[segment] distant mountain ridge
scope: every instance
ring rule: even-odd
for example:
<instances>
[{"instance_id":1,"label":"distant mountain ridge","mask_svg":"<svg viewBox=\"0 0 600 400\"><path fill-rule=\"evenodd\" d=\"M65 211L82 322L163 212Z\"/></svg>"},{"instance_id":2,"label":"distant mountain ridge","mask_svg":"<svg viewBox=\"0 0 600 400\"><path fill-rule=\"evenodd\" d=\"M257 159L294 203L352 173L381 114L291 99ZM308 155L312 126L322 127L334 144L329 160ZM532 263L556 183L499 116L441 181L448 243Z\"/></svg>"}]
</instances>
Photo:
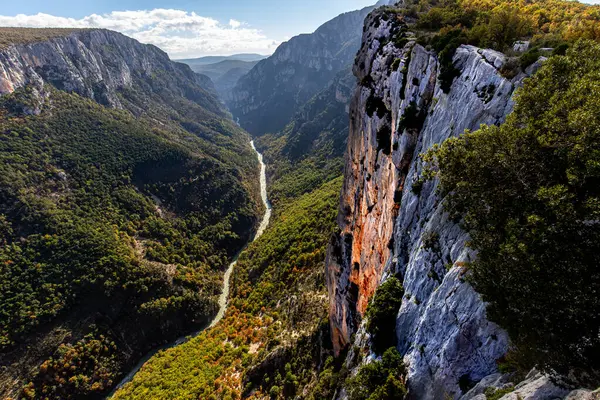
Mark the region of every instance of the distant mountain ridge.
<instances>
[{"instance_id":1,"label":"distant mountain ridge","mask_svg":"<svg viewBox=\"0 0 600 400\"><path fill-rule=\"evenodd\" d=\"M241 78L232 93L232 97L227 103L234 117L239 119L240 124L252 134L258 136L281 131L305 103L326 87L339 72L351 64L360 46L364 19L375 7L374 6L342 14L319 27L314 33L299 35L280 45L273 55L261 61L246 75Z\"/></svg>"},{"instance_id":2,"label":"distant mountain ridge","mask_svg":"<svg viewBox=\"0 0 600 400\"><path fill-rule=\"evenodd\" d=\"M231 97L231 92L240 78L249 72L259 61L245 61L227 58L227 59L214 63L208 64L194 64L193 60L186 62L192 69L196 73L209 77L213 83L217 92L223 101L228 101Z\"/></svg>"},{"instance_id":3,"label":"distant mountain ridge","mask_svg":"<svg viewBox=\"0 0 600 400\"><path fill-rule=\"evenodd\" d=\"M183 63L187 64L191 66L198 65L205 65L218 63L224 61L241 61L248 62L259 61L268 57L268 55L262 55L255 53L242 53L229 56L205 56L197 58L185 59L175 59L174 61Z\"/></svg>"}]
</instances>

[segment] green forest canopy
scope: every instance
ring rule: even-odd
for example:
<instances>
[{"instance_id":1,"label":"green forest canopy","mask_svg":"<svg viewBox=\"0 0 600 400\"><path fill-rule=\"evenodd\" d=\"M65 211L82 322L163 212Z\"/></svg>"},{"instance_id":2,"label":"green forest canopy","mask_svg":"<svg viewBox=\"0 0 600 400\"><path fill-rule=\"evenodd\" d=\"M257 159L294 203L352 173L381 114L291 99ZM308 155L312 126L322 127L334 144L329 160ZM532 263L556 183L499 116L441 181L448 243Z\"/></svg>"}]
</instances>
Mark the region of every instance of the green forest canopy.
<instances>
[{"instance_id":1,"label":"green forest canopy","mask_svg":"<svg viewBox=\"0 0 600 400\"><path fill-rule=\"evenodd\" d=\"M537 365L546 371L564 373L574 370L583 383L599 384L600 380L600 296L600 143L600 44L581 40L564 56L554 56L517 92L515 110L501 127L484 126L478 131L448 140L425 157L438 172L446 206L451 213L464 216L463 223L472 237L471 246L478 251L478 258L470 266L472 273L471 281L487 303L490 318L506 328L517 349L519 359L526 365Z\"/></svg>"}]
</instances>

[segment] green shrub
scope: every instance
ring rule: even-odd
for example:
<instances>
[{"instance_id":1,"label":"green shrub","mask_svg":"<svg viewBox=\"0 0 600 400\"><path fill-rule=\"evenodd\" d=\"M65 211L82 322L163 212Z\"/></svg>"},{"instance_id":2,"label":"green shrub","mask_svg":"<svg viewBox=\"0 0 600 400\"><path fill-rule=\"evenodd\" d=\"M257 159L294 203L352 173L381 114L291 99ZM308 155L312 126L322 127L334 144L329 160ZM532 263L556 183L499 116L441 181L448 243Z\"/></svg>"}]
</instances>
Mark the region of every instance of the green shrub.
<instances>
[{"instance_id":1,"label":"green shrub","mask_svg":"<svg viewBox=\"0 0 600 400\"><path fill-rule=\"evenodd\" d=\"M562 56L566 55L566 53L569 47L569 44L567 43L562 43L554 48L552 54L553 55L562 55Z\"/></svg>"},{"instance_id":2,"label":"green shrub","mask_svg":"<svg viewBox=\"0 0 600 400\"><path fill-rule=\"evenodd\" d=\"M525 69L537 61L541 55L541 54L538 48L533 48L522 54L519 60L520 61L520 65L522 69Z\"/></svg>"},{"instance_id":3,"label":"green shrub","mask_svg":"<svg viewBox=\"0 0 600 400\"><path fill-rule=\"evenodd\" d=\"M515 389L514 386L513 386L501 389L492 387L489 387L485 389L484 394L486 396L486 400L498 400Z\"/></svg>"},{"instance_id":4,"label":"green shrub","mask_svg":"<svg viewBox=\"0 0 600 400\"><path fill-rule=\"evenodd\" d=\"M551 57L518 93L514 112L501 127L482 127L479 131L448 140L426 157L439 168L441 193L446 196L445 207L451 214L464 216L464 227L470 232L472 245L478 252L478 259L472 263L471 281L488 304L488 316L506 329L515 345L521 362L530 366L535 364L544 371L565 373L576 371L583 383L594 385L600 384L600 321L597 316L600 305L600 224L600 98L589 94L600 90L597 72L600 68L600 44L582 40L563 56Z\"/></svg>"},{"instance_id":5,"label":"green shrub","mask_svg":"<svg viewBox=\"0 0 600 400\"><path fill-rule=\"evenodd\" d=\"M55 38L67 36L75 32L83 31L85 29L61 28L47 28L43 29L33 28L3 27L0 30L0 50L13 45L27 44L44 41Z\"/></svg>"},{"instance_id":6,"label":"green shrub","mask_svg":"<svg viewBox=\"0 0 600 400\"><path fill-rule=\"evenodd\" d=\"M426 117L426 113L419 109L417 104L413 99L405 109L402 115L398 124L398 131L402 131L405 129L409 129L419 131L422 127Z\"/></svg>"},{"instance_id":7,"label":"green shrub","mask_svg":"<svg viewBox=\"0 0 600 400\"><path fill-rule=\"evenodd\" d=\"M280 388L277 386L272 386L269 392L271 399L277 399L279 396L281 392Z\"/></svg>"},{"instance_id":8,"label":"green shrub","mask_svg":"<svg viewBox=\"0 0 600 400\"><path fill-rule=\"evenodd\" d=\"M367 332L372 335L373 348L376 353L380 354L386 349L396 344L395 324L397 315L402 302L402 298L404 294L404 290L399 280L395 277L392 277L387 280L378 288L369 304L366 313L367 322L366 327Z\"/></svg>"},{"instance_id":9,"label":"green shrub","mask_svg":"<svg viewBox=\"0 0 600 400\"><path fill-rule=\"evenodd\" d=\"M395 348L391 347L384 352L381 360L374 361L361 367L355 376L347 380L346 385L350 400L402 400L406 395L405 379L406 371L401 356Z\"/></svg>"},{"instance_id":10,"label":"green shrub","mask_svg":"<svg viewBox=\"0 0 600 400\"><path fill-rule=\"evenodd\" d=\"M412 183L411 189L412 191L415 195L419 195L421 192L423 188L425 181L423 178L421 178L414 180Z\"/></svg>"},{"instance_id":11,"label":"green shrub","mask_svg":"<svg viewBox=\"0 0 600 400\"><path fill-rule=\"evenodd\" d=\"M560 0L542 0L531 2L517 2L509 0L488 1L480 0L421 0L414 5L406 7L401 11L406 17L415 18L417 31L420 35L417 43L431 45L438 54L440 65L439 78L443 91L447 93L458 72L451 63L456 50L462 44L466 44L503 51L511 49L515 41L526 38L532 38L532 42L541 47L559 46L559 54L564 54L565 44L571 44L580 38L600 40L600 15L598 7L584 5L577 2L568 2ZM521 64L526 67L535 61L535 53L531 52L523 57ZM512 69L504 71L512 76L516 75ZM436 35L431 37L433 31Z\"/></svg>"},{"instance_id":12,"label":"green shrub","mask_svg":"<svg viewBox=\"0 0 600 400\"><path fill-rule=\"evenodd\" d=\"M73 345L69 344L61 344L52 358L43 362L35 378L35 383L28 384L26 393L34 393L41 397L59 398L80 397L104 392L116 383L115 379L118 371L117 348L113 341L102 335L89 334Z\"/></svg>"},{"instance_id":13,"label":"green shrub","mask_svg":"<svg viewBox=\"0 0 600 400\"><path fill-rule=\"evenodd\" d=\"M423 248L429 250L434 251L438 251L440 246L439 243L439 237L440 239L439 233L438 233L434 231L429 231L424 234L423 243Z\"/></svg>"},{"instance_id":14,"label":"green shrub","mask_svg":"<svg viewBox=\"0 0 600 400\"><path fill-rule=\"evenodd\" d=\"M448 93L454 79L460 75L460 71L454 66L453 61L454 56L459 46L468 42L468 39L463 28L453 28L455 29L443 30L433 38L431 45L437 51L440 65L439 79L442 90L446 93Z\"/></svg>"}]
</instances>

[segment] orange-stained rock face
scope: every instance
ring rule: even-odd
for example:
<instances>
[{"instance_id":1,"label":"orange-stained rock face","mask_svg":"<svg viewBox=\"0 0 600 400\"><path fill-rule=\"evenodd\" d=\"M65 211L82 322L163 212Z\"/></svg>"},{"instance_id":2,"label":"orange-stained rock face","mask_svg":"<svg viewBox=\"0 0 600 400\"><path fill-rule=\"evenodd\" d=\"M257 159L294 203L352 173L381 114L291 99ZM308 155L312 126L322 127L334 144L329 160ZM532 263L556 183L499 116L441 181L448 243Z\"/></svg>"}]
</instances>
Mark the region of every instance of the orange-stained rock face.
<instances>
[{"instance_id":1,"label":"orange-stained rock face","mask_svg":"<svg viewBox=\"0 0 600 400\"><path fill-rule=\"evenodd\" d=\"M329 251L326 273L330 300L330 317L333 340L336 351L346 346L365 312L371 297L379 285L385 266L389 261L393 242L394 223L399 209L397 193L401 192L412 157L418 131L413 128L400 127L400 119L411 102L416 102L417 110L424 109L424 102L430 101L436 77L435 58L419 47L418 56L413 57L414 43L410 42L403 48L397 48L390 44L382 48L378 38L390 36L397 21L381 20L374 24L376 13L368 18L363 45L356 61L354 72L360 82L351 105L349 138L346 158L345 179L341 197L338 221L340 232L333 239ZM403 82L412 68L415 75L427 78L421 83ZM391 61L400 59L400 66L395 71L390 68Z\"/></svg>"},{"instance_id":2,"label":"orange-stained rock face","mask_svg":"<svg viewBox=\"0 0 600 400\"><path fill-rule=\"evenodd\" d=\"M356 112L356 121L351 125L349 150L346 168L346 179L341 199L340 226L340 237L344 238L348 251L345 260L341 260L340 265L328 265L328 271L334 275L342 269L348 269L347 278L339 280L332 276L330 280L331 310L334 317L334 342L338 349L346 345L356 325L356 319L364 314L370 298L378 286L384 264L390 253L389 245L393 230L394 193L398 179L397 170L393 164L391 156L384 154L383 150L377 151L377 130L390 125L392 118L388 115L380 119L375 115L373 119ZM355 99L354 108L363 108L368 90L359 90ZM348 289L347 297L339 298L339 290L343 290L340 284Z\"/></svg>"},{"instance_id":3,"label":"orange-stained rock face","mask_svg":"<svg viewBox=\"0 0 600 400\"><path fill-rule=\"evenodd\" d=\"M407 382L410 399L431 400L447 397L458 398L465 394L460 382L467 376L475 382L497 372L497 360L507 352L509 343L508 334L487 319L485 303L464 278L464 264L477 256L467 245L469 237L447 213L437 190L438 180L421 181L424 167L418 156L438 144L467 130L472 131L483 125L501 124L513 108L512 94L542 63L542 59L510 80L500 72L509 58L498 52L466 45L457 48L453 63L460 73L445 92L437 78L439 65L436 55L411 40L410 33L393 25L395 21L388 8L373 12L367 20L363 44L357 57L354 72L360 83L353 99L350 115L350 133L338 223L340 232L333 236L328 253L326 276L330 298L330 318L333 341L337 352L351 343L345 364L354 372L359 368L355 355L370 351L370 337L361 323L369 301L379 284L393 274L399 278L406 294L397 313L393 331L397 339L396 347L407 366ZM481 91L490 87L496 88L492 99L481 96ZM433 232L437 236L435 250L426 245ZM403 49L395 46L405 43Z\"/></svg>"}]
</instances>

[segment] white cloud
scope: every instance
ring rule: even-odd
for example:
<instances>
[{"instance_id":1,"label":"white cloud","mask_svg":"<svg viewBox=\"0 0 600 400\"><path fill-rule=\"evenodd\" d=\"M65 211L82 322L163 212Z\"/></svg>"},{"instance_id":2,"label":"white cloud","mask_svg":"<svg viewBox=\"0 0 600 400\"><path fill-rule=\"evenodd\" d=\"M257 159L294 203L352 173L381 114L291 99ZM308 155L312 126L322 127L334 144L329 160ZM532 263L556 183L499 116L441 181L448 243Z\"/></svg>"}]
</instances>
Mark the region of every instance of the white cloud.
<instances>
[{"instance_id":1,"label":"white cloud","mask_svg":"<svg viewBox=\"0 0 600 400\"><path fill-rule=\"evenodd\" d=\"M0 26L23 27L58 27L103 28L121 32L142 42L156 45L168 53L173 58L183 58L214 54L224 55L245 52L254 52L264 54L271 54L282 41L269 38L262 32L234 19L230 19L228 24L224 24L212 18L198 15L194 12L171 9L154 9L152 10L124 11L116 11L103 15L94 14L78 19L61 17L40 13L33 15L0 16Z\"/></svg>"}]
</instances>

